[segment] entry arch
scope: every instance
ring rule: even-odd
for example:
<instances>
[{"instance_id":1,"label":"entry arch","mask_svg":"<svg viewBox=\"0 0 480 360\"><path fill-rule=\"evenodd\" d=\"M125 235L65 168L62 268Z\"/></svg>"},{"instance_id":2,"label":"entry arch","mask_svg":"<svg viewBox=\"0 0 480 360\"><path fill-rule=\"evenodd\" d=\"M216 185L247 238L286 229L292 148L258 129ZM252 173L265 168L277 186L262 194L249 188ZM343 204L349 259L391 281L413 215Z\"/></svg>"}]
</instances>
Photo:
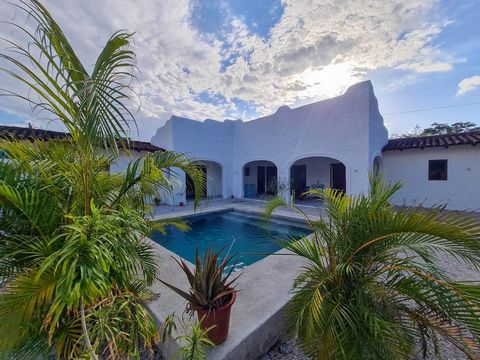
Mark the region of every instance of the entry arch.
<instances>
[{"instance_id":1,"label":"entry arch","mask_svg":"<svg viewBox=\"0 0 480 360\"><path fill-rule=\"evenodd\" d=\"M203 170L206 180L206 189L204 196L208 199L222 198L224 193L224 176L223 172L224 166L219 162L214 160L206 159L202 158L193 160L192 163L198 167L202 172ZM186 198L187 202L194 200L194 190L192 181L187 173L186 178Z\"/></svg>"},{"instance_id":2,"label":"entry arch","mask_svg":"<svg viewBox=\"0 0 480 360\"><path fill-rule=\"evenodd\" d=\"M309 154L298 156L290 162L289 166L290 184L290 194L293 199L302 200L306 200L302 194L311 189L321 189L332 188L347 193L348 189L347 174L347 164L333 154L325 155Z\"/></svg>"},{"instance_id":3,"label":"entry arch","mask_svg":"<svg viewBox=\"0 0 480 360\"><path fill-rule=\"evenodd\" d=\"M254 159L245 163L242 168L242 186L243 184L242 194L244 198L249 198L260 199L270 195L276 195L278 190L278 167L273 161L265 159Z\"/></svg>"}]
</instances>

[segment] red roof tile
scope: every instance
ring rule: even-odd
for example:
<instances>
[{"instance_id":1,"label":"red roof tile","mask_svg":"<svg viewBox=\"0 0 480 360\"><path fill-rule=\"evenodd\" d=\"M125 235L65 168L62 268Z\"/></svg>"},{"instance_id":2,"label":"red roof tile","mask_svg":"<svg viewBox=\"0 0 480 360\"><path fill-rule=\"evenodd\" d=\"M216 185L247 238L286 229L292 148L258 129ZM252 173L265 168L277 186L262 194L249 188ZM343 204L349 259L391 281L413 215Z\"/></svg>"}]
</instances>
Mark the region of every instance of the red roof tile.
<instances>
[{"instance_id":1,"label":"red roof tile","mask_svg":"<svg viewBox=\"0 0 480 360\"><path fill-rule=\"evenodd\" d=\"M387 151L413 149L420 149L436 147L443 147L448 148L449 146L462 145L474 145L480 144L480 131L477 130L468 132L452 134L438 135L426 136L407 138L390 139L387 144L383 147L382 151Z\"/></svg>"}]
</instances>

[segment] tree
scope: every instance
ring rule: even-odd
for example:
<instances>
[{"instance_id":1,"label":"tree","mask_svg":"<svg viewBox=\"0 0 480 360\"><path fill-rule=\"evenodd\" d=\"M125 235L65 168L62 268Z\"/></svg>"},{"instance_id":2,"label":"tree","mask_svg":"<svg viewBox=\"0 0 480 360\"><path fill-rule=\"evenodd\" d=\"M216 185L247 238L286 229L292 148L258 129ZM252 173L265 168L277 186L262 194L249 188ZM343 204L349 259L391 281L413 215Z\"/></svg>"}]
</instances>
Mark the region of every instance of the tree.
<instances>
[{"instance_id":1,"label":"tree","mask_svg":"<svg viewBox=\"0 0 480 360\"><path fill-rule=\"evenodd\" d=\"M454 123L450 125L445 123L439 123L435 122L431 124L431 127L423 129L417 124L413 130L400 134L392 134L390 138L409 138L423 136L452 134L470 131L480 131L480 127L477 127L476 123L470 122L460 122Z\"/></svg>"},{"instance_id":2,"label":"tree","mask_svg":"<svg viewBox=\"0 0 480 360\"><path fill-rule=\"evenodd\" d=\"M90 357L94 359L107 358L138 357L142 348L152 346L157 338L156 323L143 303L151 297L148 288L158 276L159 267L150 242L144 239L154 229L163 230L168 221L153 223L148 220L148 201L173 189L165 169L178 168L188 173L196 187L196 203L204 190L204 176L186 156L168 151L146 155L130 163L124 174L111 174L105 169L118 158L120 150L128 151L129 143L127 136L135 121L129 106L132 96L131 84L135 79L135 55L129 48L132 34L121 32L114 33L105 45L90 72L82 64L60 28L40 1L20 1L18 6L37 26L31 33L26 26L10 24L28 37L28 44L22 45L7 39L12 51L0 55L5 64L0 70L24 86L24 93L4 90L4 94L19 98L63 123L71 137L46 143L39 140L30 142L13 138L0 140L4 155L0 162L0 316L0 358L34 359L54 352L58 358ZM185 223L171 221L179 227L185 230Z\"/></svg>"},{"instance_id":3,"label":"tree","mask_svg":"<svg viewBox=\"0 0 480 360\"><path fill-rule=\"evenodd\" d=\"M300 271L293 284L293 297L287 307L288 320L303 350L312 357L318 359L410 359L415 345L419 343L425 355L430 344L438 351L438 336L445 338L471 358L478 358L480 329L480 287L478 282L460 282L452 279L439 261L439 255L449 255L449 261L457 261L479 270L480 266L480 225L477 219L461 213L445 212L442 208L426 209L413 208L395 209L388 202L399 188L400 184L384 185L380 177L371 177L369 195L347 196L336 190L310 190L307 195L323 198L326 216L320 220L306 219L313 234L308 238L287 240L284 245L289 250L305 259L305 265ZM286 205L281 198L273 198L265 211L268 217L277 207Z\"/></svg>"},{"instance_id":4,"label":"tree","mask_svg":"<svg viewBox=\"0 0 480 360\"><path fill-rule=\"evenodd\" d=\"M401 138L409 138L421 136L421 135L423 131L420 126L420 125L417 124L412 131L408 131L401 134L395 133L391 134L390 137L390 138L394 139Z\"/></svg>"},{"instance_id":5,"label":"tree","mask_svg":"<svg viewBox=\"0 0 480 360\"><path fill-rule=\"evenodd\" d=\"M431 128L425 128L421 134L422 136L435 135L453 134L468 131L476 130L480 130L480 127L476 127L476 124L472 122L457 122L450 125L443 123L436 123L431 124Z\"/></svg>"}]
</instances>

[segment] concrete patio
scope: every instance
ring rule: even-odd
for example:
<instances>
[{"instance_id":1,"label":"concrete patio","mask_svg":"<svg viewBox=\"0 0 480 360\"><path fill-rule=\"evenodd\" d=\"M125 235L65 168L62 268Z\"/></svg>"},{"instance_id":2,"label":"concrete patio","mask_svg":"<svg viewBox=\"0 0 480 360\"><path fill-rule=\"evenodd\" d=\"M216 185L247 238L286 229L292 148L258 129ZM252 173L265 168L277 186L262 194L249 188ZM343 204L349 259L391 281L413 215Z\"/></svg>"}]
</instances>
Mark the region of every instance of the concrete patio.
<instances>
[{"instance_id":1,"label":"concrete patio","mask_svg":"<svg viewBox=\"0 0 480 360\"><path fill-rule=\"evenodd\" d=\"M255 359L270 349L281 337L284 333L283 322L283 311L285 306L291 298L290 287L299 269L303 264L303 260L283 249L249 266L242 270L243 275L239 278L237 287L240 291L237 296L237 300L232 309L229 338L222 344L208 351L208 360L240 360ZM204 202L194 211L192 203L182 207L163 205L155 207L154 219L188 216L194 214L215 212L225 210L232 210L262 215L265 208L265 202L232 199ZM148 304L159 324L169 315L174 313L180 318L185 312L185 302L176 294L158 281L152 288L154 292L160 294L158 298ZM151 241L155 244L155 248L161 267L161 277L182 288L189 289L185 276L170 256L177 256L167 249ZM299 221L302 217L291 209L283 208L277 210L271 221L280 221L284 220ZM168 358L174 354L180 344L172 339L162 347L163 354ZM315 209L309 208L301 210L309 211L312 217L317 217Z\"/></svg>"}]
</instances>

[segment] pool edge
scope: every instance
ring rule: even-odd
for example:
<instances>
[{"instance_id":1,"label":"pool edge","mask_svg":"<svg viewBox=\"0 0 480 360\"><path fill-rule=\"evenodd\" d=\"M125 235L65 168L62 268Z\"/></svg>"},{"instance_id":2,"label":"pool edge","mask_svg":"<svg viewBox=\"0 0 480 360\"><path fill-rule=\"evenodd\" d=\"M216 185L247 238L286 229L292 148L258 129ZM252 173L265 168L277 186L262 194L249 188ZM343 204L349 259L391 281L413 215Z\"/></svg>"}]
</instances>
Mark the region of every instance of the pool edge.
<instances>
[{"instance_id":1,"label":"pool edge","mask_svg":"<svg viewBox=\"0 0 480 360\"><path fill-rule=\"evenodd\" d=\"M304 260L293 255L283 248L276 252L246 267L238 282L239 295L236 303L232 309L232 314L229 338L222 344L208 351L208 359L216 360L227 359L243 360L254 359L264 353L280 339L284 332L283 318L284 308L292 296L290 291L292 283L300 268L305 264ZM185 307L185 302L165 286L158 282L151 287L153 291L161 294L159 298L149 303L148 306L158 323L173 312L181 316ZM181 287L188 288L188 284L183 274L171 257L177 255L148 238L152 243L161 262L161 277ZM195 212L190 211L191 214L204 214L220 212L226 210L246 212L256 215L264 214L262 210L247 209L243 206L230 205L222 206ZM168 359L178 349L179 343L170 339L167 345L162 345L162 352ZM274 217L289 221L298 222L301 218L275 213ZM178 213L168 218L189 216L187 210L184 215ZM164 218L160 215L157 219Z\"/></svg>"}]
</instances>

